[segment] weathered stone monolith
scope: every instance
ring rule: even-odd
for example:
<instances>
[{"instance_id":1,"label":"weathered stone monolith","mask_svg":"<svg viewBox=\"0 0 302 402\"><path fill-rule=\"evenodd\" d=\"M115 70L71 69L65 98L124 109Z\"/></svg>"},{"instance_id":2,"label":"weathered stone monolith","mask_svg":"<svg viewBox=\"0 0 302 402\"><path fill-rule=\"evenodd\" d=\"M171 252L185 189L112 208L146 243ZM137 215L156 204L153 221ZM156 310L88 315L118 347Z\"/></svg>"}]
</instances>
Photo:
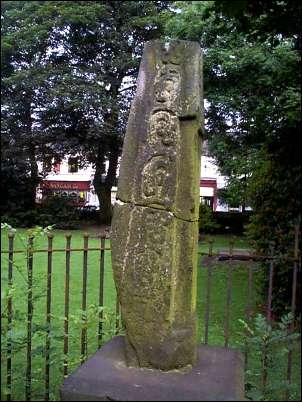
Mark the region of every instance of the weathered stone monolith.
<instances>
[{"instance_id":1,"label":"weathered stone monolith","mask_svg":"<svg viewBox=\"0 0 302 402\"><path fill-rule=\"evenodd\" d=\"M202 72L201 51L197 42L173 41L167 44L160 41L151 41L145 45L138 78L136 95L131 108L121 162L117 196L112 225L112 259L114 274L126 335L126 359L129 366L169 370L194 365L197 357L196 326L195 312L196 306L196 283L201 140L200 136L203 123L202 102Z\"/></svg>"},{"instance_id":2,"label":"weathered stone monolith","mask_svg":"<svg viewBox=\"0 0 302 402\"><path fill-rule=\"evenodd\" d=\"M111 244L113 269L126 335L114 337L66 379L60 389L61 399L67 401L236 401L244 400L244 360L241 352L223 347L211 347L201 344L197 349L195 313L196 304L197 246L199 198L200 135L202 126L201 52L198 43L174 41L168 45L158 41L146 43L139 73L137 91L130 113L120 169L117 199L114 209Z\"/></svg>"}]
</instances>

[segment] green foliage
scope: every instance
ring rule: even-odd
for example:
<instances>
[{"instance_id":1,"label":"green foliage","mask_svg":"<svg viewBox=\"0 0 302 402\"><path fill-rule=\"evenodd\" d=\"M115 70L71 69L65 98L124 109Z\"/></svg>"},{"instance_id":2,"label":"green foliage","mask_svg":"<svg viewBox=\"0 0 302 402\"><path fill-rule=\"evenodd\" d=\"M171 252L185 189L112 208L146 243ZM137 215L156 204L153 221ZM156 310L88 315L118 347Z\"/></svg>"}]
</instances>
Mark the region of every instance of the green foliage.
<instances>
[{"instance_id":1,"label":"green foliage","mask_svg":"<svg viewBox=\"0 0 302 402\"><path fill-rule=\"evenodd\" d=\"M43 204L36 205L34 209L25 210L21 209L13 210L3 215L2 219L10 223L10 225L18 227L33 227L37 225L47 226L52 225L59 229L74 229L78 227L80 223L80 211L75 206L71 205L70 200L59 196L49 196L41 203Z\"/></svg>"},{"instance_id":2,"label":"green foliage","mask_svg":"<svg viewBox=\"0 0 302 402\"><path fill-rule=\"evenodd\" d=\"M199 231L203 233L212 233L217 230L219 226L215 221L213 217L213 212L210 206L209 206L205 204L201 203L199 207Z\"/></svg>"},{"instance_id":3,"label":"green foliage","mask_svg":"<svg viewBox=\"0 0 302 402\"><path fill-rule=\"evenodd\" d=\"M252 2L199 1L195 2L174 2L174 15L166 20L166 34L171 37L200 41L204 54L204 95L207 102L205 110L206 123L206 134L209 144L209 153L216 161L220 172L227 177L227 185L223 192L225 200L251 206L254 214L249 230L250 235L257 243L258 249L268 254L269 241L275 241L276 245L275 252L282 258L291 253L293 242L290 234L293 226L298 222L301 209L301 185L300 150L297 145L300 139L301 93L300 83L301 71L301 32L300 25L301 3L288 1L258 1ZM275 292L284 304L290 304L290 294L281 289L291 289L287 282L284 287L281 279L274 282ZM282 268L285 277L291 268L288 264Z\"/></svg>"},{"instance_id":4,"label":"green foliage","mask_svg":"<svg viewBox=\"0 0 302 402\"><path fill-rule=\"evenodd\" d=\"M27 188L31 203L34 204L35 190L40 178L37 169L37 161L53 157L60 158L66 153L80 155L82 162L94 163L95 169L94 186L100 201L101 212L106 219L110 219L111 212L110 191L115 182L117 166L131 100L134 93L135 81L144 41L160 37L162 30L161 11L167 9L169 2L152 2L136 1L122 2L68 1L19 2L3 1L2 6L2 27L3 137L3 156L2 160L4 171L13 176L13 181L10 176L5 180L7 199L3 204L3 208L14 201L7 189L15 184L17 188L26 179L31 183ZM13 166L22 164L26 166L15 171ZM110 163L106 173L106 162ZM23 175L15 175L19 170Z\"/></svg>"},{"instance_id":5,"label":"green foliage","mask_svg":"<svg viewBox=\"0 0 302 402\"><path fill-rule=\"evenodd\" d=\"M9 214L13 211L15 212L27 210L32 207L31 198L29 172L30 168L24 149L17 148L14 143L14 149L9 149L8 141L2 133L1 135L1 169L2 173L1 186L1 197L0 206L2 215Z\"/></svg>"},{"instance_id":6,"label":"green foliage","mask_svg":"<svg viewBox=\"0 0 302 402\"><path fill-rule=\"evenodd\" d=\"M294 150L290 155L283 154L283 162L288 161L288 167L282 171L275 160L261 162L254 174L253 180L249 191L254 194L253 207L254 205L254 213L248 226L248 234L251 239L256 240L257 250L259 253L266 254L270 253L270 247L273 246L272 252L277 258L275 264L275 273L273 285L273 304L275 313L279 314L290 306L292 295L292 275L293 265L288 257L294 257L294 252L295 238L294 234L296 225L301 225L301 168L290 166L290 159L294 154ZM301 312L301 270L299 267L298 272L296 303L298 312ZM268 275L262 281L263 294L266 294L268 287ZM301 250L301 236L299 236L298 249Z\"/></svg>"},{"instance_id":7,"label":"green foliage","mask_svg":"<svg viewBox=\"0 0 302 402\"><path fill-rule=\"evenodd\" d=\"M226 233L241 234L245 233L246 228L249 222L250 216L251 218L251 213L247 211L245 212L219 212L217 211L213 213L213 216L220 228L219 231L221 233Z\"/></svg>"},{"instance_id":8,"label":"green foliage","mask_svg":"<svg viewBox=\"0 0 302 402\"><path fill-rule=\"evenodd\" d=\"M280 395L284 395L285 391L289 391L291 399L297 397L298 388L297 384L289 384L285 381L274 382L274 377L270 374L279 369L279 357L285 359L289 350L293 348L293 343L299 339L300 334L294 331L290 331L289 329L293 323L293 318L290 312L281 318L281 320L273 325L269 324L264 316L260 314L256 316L254 322L249 324L243 320L239 320L243 326L244 330L243 334L245 338L249 352L253 355L259 356L260 360L260 366L247 370L246 375L247 379L246 383L247 391L247 397L251 400L279 400Z\"/></svg>"},{"instance_id":9,"label":"green foliage","mask_svg":"<svg viewBox=\"0 0 302 402\"><path fill-rule=\"evenodd\" d=\"M6 230L7 230L12 233L15 233L16 231L16 229L11 226L11 225L6 222L2 222L4 223L1 223L1 229Z\"/></svg>"},{"instance_id":10,"label":"green foliage","mask_svg":"<svg viewBox=\"0 0 302 402\"><path fill-rule=\"evenodd\" d=\"M1 219L4 221L9 222L9 224L13 226L22 228L23 227L30 227L35 225L39 223L38 214L36 209L31 209L25 210L21 209L13 209L2 215Z\"/></svg>"},{"instance_id":11,"label":"green foliage","mask_svg":"<svg viewBox=\"0 0 302 402\"><path fill-rule=\"evenodd\" d=\"M251 214L250 212L222 212L212 211L211 207L205 204L201 203L199 209L199 231L202 233L222 233L243 234L248 226Z\"/></svg>"},{"instance_id":12,"label":"green foliage","mask_svg":"<svg viewBox=\"0 0 302 402\"><path fill-rule=\"evenodd\" d=\"M268 2L264 0L259 0L252 2L245 0L236 1L232 0L228 1L222 0L217 0L213 3L217 12L221 12L229 17L233 17L237 20L240 30L252 36L262 37L266 38L269 34L273 37L278 34L283 35L280 37L292 37L293 32L300 32L300 16L301 6L295 1L283 0L285 1L272 0ZM296 36L297 46L301 38L301 34Z\"/></svg>"},{"instance_id":13,"label":"green foliage","mask_svg":"<svg viewBox=\"0 0 302 402\"><path fill-rule=\"evenodd\" d=\"M218 198L231 206L233 205L242 206L243 210L252 203L252 194L249 190L253 171L257 163L258 157L258 151L251 148L243 144L239 147L234 141L230 140L224 141L218 133L211 140L209 148L209 152L215 156L215 160L220 172L226 179L225 187L218 190Z\"/></svg>"},{"instance_id":14,"label":"green foliage","mask_svg":"<svg viewBox=\"0 0 302 402\"><path fill-rule=\"evenodd\" d=\"M69 199L58 196L51 196L47 197L37 209L38 215L39 224L44 225L54 224L57 228L62 229L73 229L78 227L79 223L79 214L75 206L71 205Z\"/></svg>"},{"instance_id":15,"label":"green foliage","mask_svg":"<svg viewBox=\"0 0 302 402\"><path fill-rule=\"evenodd\" d=\"M84 207L79 209L78 214L79 212L79 218L80 220L85 222L88 223L90 222L94 224L98 219L98 212L96 207L94 206L86 206Z\"/></svg>"}]
</instances>

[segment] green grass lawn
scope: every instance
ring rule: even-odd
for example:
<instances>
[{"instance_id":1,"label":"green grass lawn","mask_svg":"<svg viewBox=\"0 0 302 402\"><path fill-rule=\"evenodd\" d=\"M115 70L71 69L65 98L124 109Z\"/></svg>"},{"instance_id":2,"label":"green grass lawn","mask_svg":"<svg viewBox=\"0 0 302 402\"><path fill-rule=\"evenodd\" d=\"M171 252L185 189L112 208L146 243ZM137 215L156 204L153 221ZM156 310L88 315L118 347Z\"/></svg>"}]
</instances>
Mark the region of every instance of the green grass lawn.
<instances>
[{"instance_id":1,"label":"green grass lawn","mask_svg":"<svg viewBox=\"0 0 302 402\"><path fill-rule=\"evenodd\" d=\"M218 235L202 235L199 244L199 251L202 252L208 252L209 248L209 240L213 240L213 252L217 252L220 249L229 249L230 245L230 241L234 241L234 249L248 249L249 245L247 239L242 236L234 235L222 235L216 234Z\"/></svg>"},{"instance_id":2,"label":"green grass lawn","mask_svg":"<svg viewBox=\"0 0 302 402\"><path fill-rule=\"evenodd\" d=\"M32 374L32 400L43 400L44 387L44 372L45 358L43 354L43 346L45 342L45 331L39 331L39 325L45 323L46 301L45 293L41 292L46 286L47 253L34 253L34 313L33 324L36 329L33 339ZM51 399L58 399L58 390L63 378L62 365L63 351L64 301L65 261L65 252L55 252L53 256L52 297L52 326L57 337L51 339L52 352L51 375ZM79 365L81 324L78 319L80 316L82 292L83 252L72 252L70 276L70 345L69 350L70 372ZM210 307L209 332L209 345L223 346L224 340L224 321L227 295L226 293L229 264L226 262L213 265ZM244 319L245 315L247 288L247 266L242 263L233 266L232 285L232 293L229 324L230 332L230 347L243 348L242 328L238 319ZM26 329L25 319L27 308L27 296L26 263L25 254L15 254L14 282L13 307L20 317L13 331L20 331L20 338ZM105 328L104 342L114 335L116 296L112 273L110 251L105 251L104 301L107 317ZM204 340L204 323L206 299L207 275L206 259L199 257L198 272L198 298L197 303L198 325L198 339L201 344ZM88 263L87 306L91 308L98 304L100 251L89 251ZM26 360L26 354L24 349L13 356L13 400L20 400L24 399ZM97 349L97 333L98 323L93 312L88 327L88 355L93 354ZM64 231L54 230L53 248L65 248L65 242ZM231 236L216 236L213 248L214 252L221 248L227 248ZM69 231L72 235L72 248L78 248L83 246L83 234L79 231ZM7 254L2 255L2 270L1 279L3 290L7 285ZM15 241L15 249L24 249L25 230L20 229ZM239 237L235 237L235 248L248 248L247 241ZM47 238L39 238L35 245L37 249L47 247ZM89 247L99 247L101 241L95 237L89 239ZM198 250L206 252L208 248L207 239L202 239ZM2 250L7 249L7 233L3 232L1 236L2 240ZM257 304L258 296L255 285L253 291L253 304ZM284 378L282 370L285 366L285 359L280 366L280 379ZM1 381L5 385L6 370L2 369ZM254 355L250 360L251 365L257 365ZM6 365L5 354L2 354L2 365ZM300 366L296 357L300 354L295 354L295 366ZM110 241L106 239L106 247L110 247ZM295 375L299 376L299 370L295 369ZM258 267L255 266L255 275Z\"/></svg>"}]
</instances>

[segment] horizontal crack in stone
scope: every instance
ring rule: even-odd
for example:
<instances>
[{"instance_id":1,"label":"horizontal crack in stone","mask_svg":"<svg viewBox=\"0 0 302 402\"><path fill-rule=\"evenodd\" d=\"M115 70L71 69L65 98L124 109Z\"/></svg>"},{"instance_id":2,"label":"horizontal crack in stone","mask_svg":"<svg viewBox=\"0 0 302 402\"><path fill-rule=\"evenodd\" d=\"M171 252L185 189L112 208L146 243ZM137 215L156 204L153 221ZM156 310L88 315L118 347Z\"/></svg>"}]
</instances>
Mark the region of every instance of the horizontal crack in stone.
<instances>
[{"instance_id":1,"label":"horizontal crack in stone","mask_svg":"<svg viewBox=\"0 0 302 402\"><path fill-rule=\"evenodd\" d=\"M164 208L153 206L149 206L137 203L126 201L120 200L122 199L117 199L116 202L119 205L130 205L134 207L136 206L141 207L153 209L159 211L164 211L171 214L176 218L187 222L198 222L198 219L194 219L192 220L183 218L179 216L173 212Z\"/></svg>"}]
</instances>

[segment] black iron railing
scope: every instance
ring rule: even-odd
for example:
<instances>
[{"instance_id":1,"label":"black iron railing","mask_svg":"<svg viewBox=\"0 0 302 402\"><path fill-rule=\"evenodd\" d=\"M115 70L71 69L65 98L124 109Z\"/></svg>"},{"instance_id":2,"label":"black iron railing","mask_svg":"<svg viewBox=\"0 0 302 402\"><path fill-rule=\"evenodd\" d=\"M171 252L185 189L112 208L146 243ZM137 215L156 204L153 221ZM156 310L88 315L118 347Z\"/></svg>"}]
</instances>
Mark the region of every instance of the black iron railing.
<instances>
[{"instance_id":1,"label":"black iron railing","mask_svg":"<svg viewBox=\"0 0 302 402\"><path fill-rule=\"evenodd\" d=\"M48 247L44 249L37 249L33 247L34 237L29 237L27 241L27 250L14 250L14 233L8 233L8 249L0 252L8 255L7 308L6 361L6 396L8 401L13 400L12 369L13 350L12 346L11 333L14 310L13 290L14 280L14 259L16 254L26 252L27 268L27 319L24 323L27 327L25 397L27 401L31 400L32 394L32 342L33 320L33 281L34 257L36 253L47 253L46 309L45 320L46 327L44 381L44 400L48 401L50 397L51 382L50 377L51 355L51 341L50 332L52 321L52 309L54 302L52 298L52 288L53 254L58 253L65 253L65 278L61 280L64 285L64 323L62 328L63 338L62 350L64 355L63 364L63 374L64 378L69 374L69 325L71 254L77 252L83 252L82 273L82 299L81 304L84 324L81 329L80 340L80 361L81 365L87 358L87 326L85 325L87 305L87 294L88 260L90 252L99 252L98 298L97 302L99 307L104 307L104 290L105 252L109 251L111 247L105 247L105 237L99 237L99 247L89 247L89 234L83 233L83 248L71 248L72 234L65 234L66 243L64 248L53 248L53 241L54 235L48 232ZM244 320L250 323L252 312L252 296L254 284L254 274L253 261L269 261L267 304L266 309L266 317L268 322L272 322L272 298L275 264L276 258L272 255L267 256L257 255L252 252L245 256L247 272L247 288L245 314ZM222 255L213 251L214 240L208 240L208 251L199 253L202 257L207 257L209 261L202 269L206 269L205 296L205 301L204 321L204 343L209 344L209 329L211 325L211 319L210 308L212 299L213 279L213 264ZM230 341L230 315L232 300L234 261L237 257L234 253L234 241L230 240L228 252L223 254L223 260L227 260L226 300L222 301L225 305L223 334L224 338L224 346L228 348ZM300 260L298 247L299 235L299 228L296 226L293 258L287 260L292 266L292 289L291 312L294 318L296 311L297 275ZM99 348L102 344L103 326L103 312L101 308L98 313L97 328L97 342ZM291 384L292 376L292 351L289 347L287 359L287 365L286 380ZM118 333L120 326L119 314L120 310L118 301L116 301L116 318L115 323L116 333ZM262 374L262 381L265 388L267 380L267 372L264 366ZM246 343L245 352L245 362L247 366L249 355L248 347ZM289 333L294 330L292 325L288 329Z\"/></svg>"}]
</instances>

